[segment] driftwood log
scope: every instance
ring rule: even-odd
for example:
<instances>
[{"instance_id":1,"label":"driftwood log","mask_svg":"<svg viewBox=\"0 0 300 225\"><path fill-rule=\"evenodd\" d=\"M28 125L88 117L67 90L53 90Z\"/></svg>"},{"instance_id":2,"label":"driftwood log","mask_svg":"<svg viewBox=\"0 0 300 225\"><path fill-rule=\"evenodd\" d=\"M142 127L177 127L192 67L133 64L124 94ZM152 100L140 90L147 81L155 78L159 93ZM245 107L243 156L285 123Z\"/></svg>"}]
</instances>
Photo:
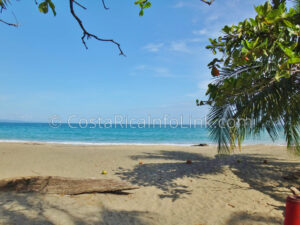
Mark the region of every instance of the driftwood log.
<instances>
[{"instance_id":1,"label":"driftwood log","mask_svg":"<svg viewBox=\"0 0 300 225\"><path fill-rule=\"evenodd\" d=\"M136 189L139 187L133 186L126 182L110 179L96 179L88 178L90 179L82 178L69 178L53 176L31 176L29 177L20 177L0 180L0 191L30 192L57 194L74 195L88 193L92 193L115 192Z\"/></svg>"}]
</instances>

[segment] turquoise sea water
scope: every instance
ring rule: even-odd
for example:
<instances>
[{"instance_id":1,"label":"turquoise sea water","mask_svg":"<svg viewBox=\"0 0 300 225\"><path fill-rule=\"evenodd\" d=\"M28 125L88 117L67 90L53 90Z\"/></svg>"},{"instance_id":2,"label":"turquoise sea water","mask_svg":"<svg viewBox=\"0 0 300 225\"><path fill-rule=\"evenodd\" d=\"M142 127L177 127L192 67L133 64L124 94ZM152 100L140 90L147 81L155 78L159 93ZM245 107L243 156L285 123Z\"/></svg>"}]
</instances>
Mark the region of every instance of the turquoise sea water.
<instances>
[{"instance_id":1,"label":"turquoise sea water","mask_svg":"<svg viewBox=\"0 0 300 225\"><path fill-rule=\"evenodd\" d=\"M132 128L119 125L114 125L110 128L103 128L98 127L94 128L89 127L85 128L72 128L67 124L62 124L59 128L54 128L45 123L0 123L0 141L6 141L11 142L18 141L41 142L54 142L70 144L160 144L189 145L203 143L208 143L213 144L209 138L208 129L201 127L195 127L183 128L181 127L173 128L169 126L158 126L148 125L144 128ZM249 138L243 143L248 144L286 144L282 135L279 140L274 143L265 133L261 137L253 139L254 138Z\"/></svg>"}]
</instances>

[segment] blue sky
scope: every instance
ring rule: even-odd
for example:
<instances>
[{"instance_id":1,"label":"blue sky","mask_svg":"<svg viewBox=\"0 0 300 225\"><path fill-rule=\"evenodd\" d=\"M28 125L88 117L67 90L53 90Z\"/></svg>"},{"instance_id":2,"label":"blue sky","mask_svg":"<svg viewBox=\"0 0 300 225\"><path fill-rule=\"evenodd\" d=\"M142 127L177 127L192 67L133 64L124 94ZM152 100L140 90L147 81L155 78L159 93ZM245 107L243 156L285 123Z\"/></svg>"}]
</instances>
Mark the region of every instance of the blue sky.
<instances>
[{"instance_id":1,"label":"blue sky","mask_svg":"<svg viewBox=\"0 0 300 225\"><path fill-rule=\"evenodd\" d=\"M224 25L234 23L255 15L253 6L265 2L256 0L217 0L210 7L197 0L166 0L162 1L152 0L152 8L145 11L144 17L138 17L138 8L130 1L122 1L106 0L110 10L105 11L101 5L101 1L88 1L86 12L76 6L76 11L90 32L104 38L112 38L120 43L127 57L118 56L118 49L114 45L93 40L86 41L90 50L85 49L81 42L81 30L69 12L67 1L52 0L56 5L57 14L55 18L50 12L47 16L39 13L34 1L14 1L9 10L1 15L2 19L13 21L12 9L20 25L19 29L0 24L1 39L0 62L0 119L47 122L52 115L59 115L64 121L70 114L88 118L100 116L111 117L115 114L127 115L131 117L143 117L149 114L156 118L166 114L177 119L181 114L186 118L190 113L193 117L201 118L208 112L207 108L195 107L195 98L204 99L206 87L212 78L206 64L214 57L205 47L209 43L207 38L217 36Z\"/></svg>"}]
</instances>

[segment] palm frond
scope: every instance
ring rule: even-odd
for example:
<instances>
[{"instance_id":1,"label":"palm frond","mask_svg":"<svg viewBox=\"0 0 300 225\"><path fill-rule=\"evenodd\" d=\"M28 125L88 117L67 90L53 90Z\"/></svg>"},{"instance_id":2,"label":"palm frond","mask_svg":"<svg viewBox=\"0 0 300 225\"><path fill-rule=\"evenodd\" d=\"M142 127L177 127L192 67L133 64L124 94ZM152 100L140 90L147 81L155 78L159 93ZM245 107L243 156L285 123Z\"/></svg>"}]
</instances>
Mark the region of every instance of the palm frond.
<instances>
[{"instance_id":1,"label":"palm frond","mask_svg":"<svg viewBox=\"0 0 300 225\"><path fill-rule=\"evenodd\" d=\"M266 131L274 142L283 131L287 141L287 145L289 149L295 149L300 153L299 129L300 125L300 75L298 74L289 78L281 78L279 82L274 82L270 79L271 75L266 74L262 74L258 80L255 76L250 76L253 72L259 74L259 65L239 67L234 69L228 67L223 69L221 73L222 77L217 78L213 84L218 91L217 95L223 98L210 96L217 100L213 103L209 116L210 130L210 135L213 140L218 143L218 149L220 153L229 153L235 145L237 139L239 147L246 136L254 136ZM234 129L230 128L227 123L228 119L237 122L240 120L244 120L248 117L251 121L251 124L245 124ZM241 79L241 83L235 86L229 87L225 85L234 73L235 81ZM252 88L242 86L242 79L249 79L253 77ZM273 73L271 66L270 69L269 74Z\"/></svg>"}]
</instances>

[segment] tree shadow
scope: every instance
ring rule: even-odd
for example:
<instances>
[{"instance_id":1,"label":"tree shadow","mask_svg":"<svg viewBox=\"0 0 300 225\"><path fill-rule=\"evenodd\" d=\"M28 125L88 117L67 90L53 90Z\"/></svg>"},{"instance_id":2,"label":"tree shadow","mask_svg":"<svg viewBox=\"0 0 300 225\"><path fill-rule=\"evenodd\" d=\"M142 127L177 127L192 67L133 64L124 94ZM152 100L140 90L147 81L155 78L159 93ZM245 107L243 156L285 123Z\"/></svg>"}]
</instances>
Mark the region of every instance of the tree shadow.
<instances>
[{"instance_id":1,"label":"tree shadow","mask_svg":"<svg viewBox=\"0 0 300 225\"><path fill-rule=\"evenodd\" d=\"M295 179L285 179L285 176L296 171L300 171L300 162L288 162L276 159L270 156L262 158L261 159L262 155L239 155L238 158L241 163L235 163L230 166L236 170L232 170L234 174L240 178L243 182L248 183L250 187L263 193L269 196L275 200L284 203L287 195L291 193L287 190L292 186L298 186L299 182ZM268 160L265 163L264 160Z\"/></svg>"},{"instance_id":2,"label":"tree shadow","mask_svg":"<svg viewBox=\"0 0 300 225\"><path fill-rule=\"evenodd\" d=\"M176 151L167 151L163 150L155 153L145 153L135 156L130 156L134 160L141 160L152 159L165 161L157 163L155 162L135 166L133 170L120 168L116 173L120 178L127 181L140 186L153 186L158 188L163 191L161 198L170 198L174 201L182 197L187 194L192 194L188 185L179 185L177 180L184 177L193 178L200 178L205 179L201 175L223 173L224 169L228 168L245 183L249 184L250 189L254 189L268 195L277 201L284 202L288 192L287 188L293 185L297 185L297 182L282 178L290 171L300 170L300 166L299 162L288 162L274 158L270 155L256 154L240 154L224 156L220 155L213 157L205 156L199 153L195 153ZM187 159L192 160L192 164L185 164ZM243 188L232 184L230 188ZM266 163L263 162L266 158Z\"/></svg>"},{"instance_id":3,"label":"tree shadow","mask_svg":"<svg viewBox=\"0 0 300 225\"><path fill-rule=\"evenodd\" d=\"M116 221L118 221L123 225L142 225L153 224L153 221L151 224L151 222L153 215L149 213L145 212L135 211L126 211L110 210L106 209L102 211L101 210L102 222L98 223L98 225L115 225L119 222Z\"/></svg>"},{"instance_id":4,"label":"tree shadow","mask_svg":"<svg viewBox=\"0 0 300 225\"><path fill-rule=\"evenodd\" d=\"M18 193L8 192L0 194L0 224L10 225L11 224L34 225L47 225L62 224L83 225L87 224L92 225L114 225L120 221L125 225L147 225L153 216L153 215L147 212L135 211L123 211L108 209L103 207L94 213L88 213L85 215L80 214L76 215L76 212L72 212L72 210L66 209L57 204L52 204L44 200L44 195L25 193L22 194ZM58 194L53 196L59 198ZM51 211L51 216L49 215L49 211ZM46 212L48 209L48 215Z\"/></svg>"},{"instance_id":5,"label":"tree shadow","mask_svg":"<svg viewBox=\"0 0 300 225\"><path fill-rule=\"evenodd\" d=\"M27 210L32 208L33 206L26 194L21 194L9 193L5 192L7 193L1 193L0 198L0 223L3 224L16 224L21 223L25 225L38 225L43 224L48 225L52 225L53 223L42 216L41 215L41 206L37 207L37 210L33 213L37 215L36 216L28 215Z\"/></svg>"},{"instance_id":6,"label":"tree shadow","mask_svg":"<svg viewBox=\"0 0 300 225\"><path fill-rule=\"evenodd\" d=\"M226 220L226 224L231 225L242 225L240 224L247 225L251 225L255 224L257 225L274 224L282 225L283 223L283 219L276 217L269 216L265 214L258 213L252 214L245 212L237 212L239 213L234 213L231 218L227 221Z\"/></svg>"},{"instance_id":7,"label":"tree shadow","mask_svg":"<svg viewBox=\"0 0 300 225\"><path fill-rule=\"evenodd\" d=\"M174 201L185 195L191 194L191 191L187 185L179 185L176 181L177 179L185 177L194 178L199 177L204 174L214 174L221 173L224 165L224 161L218 158L212 158L206 157L200 154L177 151L160 151L156 153L145 153L142 155L134 156L130 157L135 160L151 159L168 160L166 161L172 160L172 162L152 163L144 164L136 166L133 170L129 170L120 168L116 173L120 178L138 186L154 186L163 191L163 194L159 195L160 198L170 198ZM186 164L186 160L192 160L192 164Z\"/></svg>"}]
</instances>

